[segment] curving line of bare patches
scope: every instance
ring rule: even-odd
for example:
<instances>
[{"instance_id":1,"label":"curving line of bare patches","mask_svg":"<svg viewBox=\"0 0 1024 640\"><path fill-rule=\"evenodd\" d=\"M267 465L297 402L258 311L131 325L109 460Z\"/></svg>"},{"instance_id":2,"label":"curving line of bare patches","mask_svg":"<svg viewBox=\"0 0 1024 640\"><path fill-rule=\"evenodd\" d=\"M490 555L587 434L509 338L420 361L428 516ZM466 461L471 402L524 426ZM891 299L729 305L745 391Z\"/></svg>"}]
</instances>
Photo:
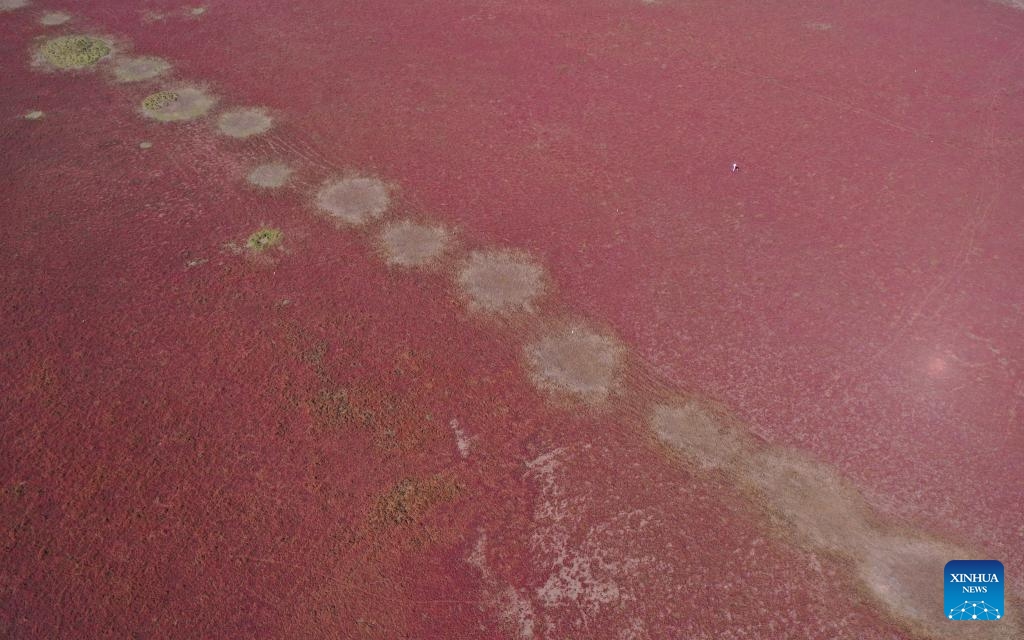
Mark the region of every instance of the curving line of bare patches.
<instances>
[{"instance_id":1,"label":"curving line of bare patches","mask_svg":"<svg viewBox=\"0 0 1024 640\"><path fill-rule=\"evenodd\" d=\"M996 625L962 625L933 614L941 609L941 569L950 558L976 558L979 554L875 524L861 496L829 467L787 450L759 446L749 434L728 424L697 402L655 404L645 420L652 433L697 468L729 471L737 482L748 489L778 527L793 534L797 543L818 552L834 554L852 560L860 586L885 607L895 622L937 638L1019 638L1022 629L1007 618ZM602 405L622 384L625 349L616 339L577 322L543 328L523 349L525 367L532 383L558 400L570 399L592 405ZM506 250L472 252L456 279L472 309L502 314L533 310L533 301L545 291L544 269L523 253ZM383 216L390 206L390 187L376 178L350 177L324 184L316 196L316 206L329 217L350 226L360 226ZM192 86L154 93L143 101L143 114L159 120L184 120L205 115L215 100ZM55 68L76 69L89 66L113 54L112 40L90 36L74 36L59 41L49 52ZM238 116L240 137L265 131L271 124L258 109ZM647 393L642 389L631 389L633 398L623 397L625 407L641 406ZM0 9L24 6L19 0L0 0ZM421 247L416 255L430 254Z\"/></svg>"}]
</instances>

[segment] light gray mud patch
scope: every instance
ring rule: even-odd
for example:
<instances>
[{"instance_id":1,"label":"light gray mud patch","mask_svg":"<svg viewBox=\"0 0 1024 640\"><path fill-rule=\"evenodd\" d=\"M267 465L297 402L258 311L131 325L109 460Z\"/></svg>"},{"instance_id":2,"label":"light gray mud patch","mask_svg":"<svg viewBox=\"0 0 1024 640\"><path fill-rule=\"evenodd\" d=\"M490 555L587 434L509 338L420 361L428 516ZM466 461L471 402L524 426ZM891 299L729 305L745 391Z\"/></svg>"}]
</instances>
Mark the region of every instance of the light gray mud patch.
<instances>
[{"instance_id":1,"label":"light gray mud patch","mask_svg":"<svg viewBox=\"0 0 1024 640\"><path fill-rule=\"evenodd\" d=\"M537 387L553 394L567 396L597 405L605 400L612 390L622 366L625 349L618 341L609 336L600 334L580 324L574 323L553 329L525 346L524 351L530 378Z\"/></svg>"}]
</instances>

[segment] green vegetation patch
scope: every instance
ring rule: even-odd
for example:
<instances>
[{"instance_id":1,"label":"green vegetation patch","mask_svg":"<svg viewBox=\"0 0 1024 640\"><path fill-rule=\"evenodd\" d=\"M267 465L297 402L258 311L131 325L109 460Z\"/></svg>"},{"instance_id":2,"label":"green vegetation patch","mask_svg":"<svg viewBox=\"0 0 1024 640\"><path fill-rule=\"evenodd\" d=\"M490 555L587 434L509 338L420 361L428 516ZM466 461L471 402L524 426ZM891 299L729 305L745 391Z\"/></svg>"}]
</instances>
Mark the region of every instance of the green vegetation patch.
<instances>
[{"instance_id":1,"label":"green vegetation patch","mask_svg":"<svg viewBox=\"0 0 1024 640\"><path fill-rule=\"evenodd\" d=\"M167 122L192 120L205 115L216 102L215 98L206 94L203 90L193 87L178 87L173 89L164 89L151 94L142 100L140 107L144 116L157 120Z\"/></svg>"},{"instance_id":2,"label":"green vegetation patch","mask_svg":"<svg viewBox=\"0 0 1024 640\"><path fill-rule=\"evenodd\" d=\"M281 230L272 228L262 228L250 235L246 242L246 247L254 251L260 252L276 246L280 245L283 240L284 235Z\"/></svg>"},{"instance_id":3,"label":"green vegetation patch","mask_svg":"<svg viewBox=\"0 0 1024 640\"><path fill-rule=\"evenodd\" d=\"M102 39L90 36L80 35L67 35L47 40L40 49L42 56L52 65L61 69L79 69L89 67L110 54L112 50L110 43Z\"/></svg>"},{"instance_id":4,"label":"green vegetation patch","mask_svg":"<svg viewBox=\"0 0 1024 640\"><path fill-rule=\"evenodd\" d=\"M159 111L165 109L171 105L178 101L179 97L178 93L168 90L161 90L146 97L142 102L143 108L148 111Z\"/></svg>"}]
</instances>

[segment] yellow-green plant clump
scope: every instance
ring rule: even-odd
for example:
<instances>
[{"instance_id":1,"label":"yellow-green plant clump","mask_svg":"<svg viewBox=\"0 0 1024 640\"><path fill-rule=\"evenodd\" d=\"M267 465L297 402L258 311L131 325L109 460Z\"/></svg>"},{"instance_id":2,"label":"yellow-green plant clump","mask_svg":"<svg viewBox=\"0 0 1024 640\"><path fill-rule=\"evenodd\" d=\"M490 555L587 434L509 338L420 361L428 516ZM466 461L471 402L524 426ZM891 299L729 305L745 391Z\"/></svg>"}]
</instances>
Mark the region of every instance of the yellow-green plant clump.
<instances>
[{"instance_id":1,"label":"yellow-green plant clump","mask_svg":"<svg viewBox=\"0 0 1024 640\"><path fill-rule=\"evenodd\" d=\"M273 228L262 228L250 235L246 242L246 247L254 251L261 252L270 248L280 245L283 240L284 233L281 230Z\"/></svg>"},{"instance_id":2,"label":"yellow-green plant clump","mask_svg":"<svg viewBox=\"0 0 1024 640\"><path fill-rule=\"evenodd\" d=\"M168 90L161 90L146 97L142 102L143 109L150 111L159 111L166 108L178 100L179 96L176 92Z\"/></svg>"},{"instance_id":3,"label":"yellow-green plant clump","mask_svg":"<svg viewBox=\"0 0 1024 640\"><path fill-rule=\"evenodd\" d=\"M40 52L44 59L55 67L62 69L80 69L92 66L111 53L111 46L109 42L97 37L82 35L67 35L48 40L40 47Z\"/></svg>"},{"instance_id":4,"label":"yellow-green plant clump","mask_svg":"<svg viewBox=\"0 0 1024 640\"><path fill-rule=\"evenodd\" d=\"M191 120L205 115L215 103L216 99L198 88L185 86L157 91L144 98L141 103L141 111L146 117L165 122Z\"/></svg>"}]
</instances>

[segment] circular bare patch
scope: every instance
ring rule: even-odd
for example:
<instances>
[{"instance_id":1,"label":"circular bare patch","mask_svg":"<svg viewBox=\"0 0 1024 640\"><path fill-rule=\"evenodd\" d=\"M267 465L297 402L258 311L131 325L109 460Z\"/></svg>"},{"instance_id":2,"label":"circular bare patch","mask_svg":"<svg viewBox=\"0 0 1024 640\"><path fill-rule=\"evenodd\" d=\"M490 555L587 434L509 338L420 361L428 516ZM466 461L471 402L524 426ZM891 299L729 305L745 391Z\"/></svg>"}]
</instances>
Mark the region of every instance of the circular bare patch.
<instances>
[{"instance_id":1,"label":"circular bare patch","mask_svg":"<svg viewBox=\"0 0 1024 640\"><path fill-rule=\"evenodd\" d=\"M5 11L9 11L17 9L24 7L28 5L28 0L0 0L0 12Z\"/></svg>"},{"instance_id":2,"label":"circular bare patch","mask_svg":"<svg viewBox=\"0 0 1024 640\"><path fill-rule=\"evenodd\" d=\"M53 67L65 70L83 69L94 65L101 60L109 56L113 49L111 43L104 39L92 36L82 35L68 35L50 39L44 42L39 49L39 55L47 63Z\"/></svg>"},{"instance_id":3,"label":"circular bare patch","mask_svg":"<svg viewBox=\"0 0 1024 640\"><path fill-rule=\"evenodd\" d=\"M405 267L414 267L426 265L441 255L445 250L449 241L449 234L443 227L418 224L406 220L388 225L381 233L380 244L388 263Z\"/></svg>"},{"instance_id":4,"label":"circular bare patch","mask_svg":"<svg viewBox=\"0 0 1024 640\"><path fill-rule=\"evenodd\" d=\"M317 206L333 218L350 225L361 225L384 214L390 205L390 197L388 187L377 178L351 177L329 183L319 191L316 200Z\"/></svg>"},{"instance_id":5,"label":"circular bare patch","mask_svg":"<svg viewBox=\"0 0 1024 640\"><path fill-rule=\"evenodd\" d=\"M133 58L119 57L115 62L113 70L116 80L120 82L135 82L147 80L161 76L170 70L171 66L167 61L156 57L137 57Z\"/></svg>"},{"instance_id":6,"label":"circular bare patch","mask_svg":"<svg viewBox=\"0 0 1024 640\"><path fill-rule=\"evenodd\" d=\"M265 110L260 108L244 108L222 113L218 120L218 128L222 134L237 138L246 138L264 133L269 130L272 124L272 120Z\"/></svg>"},{"instance_id":7,"label":"circular bare patch","mask_svg":"<svg viewBox=\"0 0 1024 640\"><path fill-rule=\"evenodd\" d=\"M744 471L748 482L761 492L773 516L793 528L798 535L817 548L851 553L859 551L864 544L869 531L868 510L859 494L826 465L780 450L761 451L748 459Z\"/></svg>"},{"instance_id":8,"label":"circular bare patch","mask_svg":"<svg viewBox=\"0 0 1024 640\"><path fill-rule=\"evenodd\" d=\"M162 121L180 121L191 120L205 115L212 107L216 100L199 89L188 87L171 90L161 90L146 97L141 104L143 114L150 118Z\"/></svg>"},{"instance_id":9,"label":"circular bare patch","mask_svg":"<svg viewBox=\"0 0 1024 640\"><path fill-rule=\"evenodd\" d=\"M655 433L663 443L682 454L700 467L709 468L727 468L734 465L738 457L745 449L745 443L740 434L722 424L716 417L696 402L691 400L679 405L655 405L651 419L651 425Z\"/></svg>"},{"instance_id":10,"label":"circular bare patch","mask_svg":"<svg viewBox=\"0 0 1024 640\"><path fill-rule=\"evenodd\" d=\"M284 185L293 173L293 169L283 163L267 163L256 167L247 175L247 181L256 186L267 188L278 188Z\"/></svg>"},{"instance_id":11,"label":"circular bare patch","mask_svg":"<svg viewBox=\"0 0 1024 640\"><path fill-rule=\"evenodd\" d=\"M604 401L610 392L622 365L623 347L614 339L578 325L571 325L552 332L527 345L524 350L531 379L536 386L547 391L571 396L588 402L597 403Z\"/></svg>"},{"instance_id":12,"label":"circular bare patch","mask_svg":"<svg viewBox=\"0 0 1024 640\"><path fill-rule=\"evenodd\" d=\"M468 299L471 308L477 311L506 314L522 311L533 311L533 301L543 293L545 286L544 270L526 254L508 250L473 251L457 277L459 288Z\"/></svg>"},{"instance_id":13,"label":"circular bare patch","mask_svg":"<svg viewBox=\"0 0 1024 640\"><path fill-rule=\"evenodd\" d=\"M40 18L38 22L42 25L47 26L56 26L61 25L67 22L71 19L70 15L64 12L56 11L45 12Z\"/></svg>"}]
</instances>

